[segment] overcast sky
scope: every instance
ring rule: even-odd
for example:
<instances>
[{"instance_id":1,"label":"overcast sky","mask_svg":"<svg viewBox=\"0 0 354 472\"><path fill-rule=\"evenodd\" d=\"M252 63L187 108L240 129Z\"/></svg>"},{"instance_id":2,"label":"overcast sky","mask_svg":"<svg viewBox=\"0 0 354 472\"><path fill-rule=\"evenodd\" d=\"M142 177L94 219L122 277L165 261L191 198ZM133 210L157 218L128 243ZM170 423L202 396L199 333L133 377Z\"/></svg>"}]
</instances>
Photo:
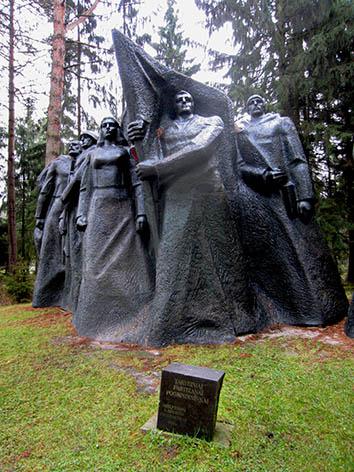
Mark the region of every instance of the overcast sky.
<instances>
[{"instance_id":1,"label":"overcast sky","mask_svg":"<svg viewBox=\"0 0 354 472\"><path fill-rule=\"evenodd\" d=\"M193 77L202 82L216 82L222 80L223 72L214 73L209 70L206 49L210 48L227 53L233 53L233 48L231 42L231 28L229 24L210 38L204 26L204 13L197 8L193 0L176 0L176 5L179 12L180 23L185 36L202 44L205 49L190 49L189 58L194 58L202 64L202 69ZM23 10L21 14L21 21L27 21L34 26L31 36L36 40L35 45L40 48L41 52L24 70L22 76L16 78L16 85L25 95L31 89L35 92L37 116L43 116L48 107L49 97L50 51L49 47L38 42L52 33L52 26L43 18L31 15ZM163 25L163 19L167 6L167 0L143 0L138 13L142 16L151 15L150 23L146 23L142 32L147 32L153 36L153 40L157 40L156 32L158 26ZM111 31L114 27L122 30L122 18L115 11L117 1L108 6L100 5L95 12L103 17L98 22L97 32L105 37L107 47L111 46ZM116 78L117 90L112 92L119 97L120 93L117 67L115 63L110 76L100 79L108 84L110 77ZM89 111L95 118L98 123L102 117L107 115L107 109L103 108L94 109L91 105ZM0 92L3 98L2 103L7 104L7 77L1 79ZM1 107L0 125L7 126L7 110ZM16 111L17 118L24 115L24 108L17 102ZM147 51L152 54L152 48L146 47ZM16 60L23 60L18 54ZM74 38L75 33L70 33Z\"/></svg>"}]
</instances>

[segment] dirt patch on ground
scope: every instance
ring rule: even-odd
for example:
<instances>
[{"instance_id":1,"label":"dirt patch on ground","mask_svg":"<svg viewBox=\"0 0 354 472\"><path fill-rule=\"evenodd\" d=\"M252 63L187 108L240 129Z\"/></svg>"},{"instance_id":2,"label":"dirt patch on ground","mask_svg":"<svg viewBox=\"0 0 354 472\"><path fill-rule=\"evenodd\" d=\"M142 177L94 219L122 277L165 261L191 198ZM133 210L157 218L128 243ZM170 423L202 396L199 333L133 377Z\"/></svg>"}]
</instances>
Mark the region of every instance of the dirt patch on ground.
<instances>
[{"instance_id":1,"label":"dirt patch on ground","mask_svg":"<svg viewBox=\"0 0 354 472\"><path fill-rule=\"evenodd\" d=\"M234 344L244 346L248 343L261 342L273 339L287 342L296 339L302 339L313 345L319 342L325 345L335 347L341 351L346 351L354 353L354 339L347 337L344 331L345 320L337 324L322 328L320 327L302 327L282 325L276 325L268 328L260 333L247 335L238 337ZM18 323L35 325L45 327L54 322L65 319L70 327L71 331L71 335L53 339L56 344L67 344L73 346L89 346L95 349L116 351L122 354L133 355L139 358L150 360L149 365L154 364L161 364L161 356L164 357L165 352L164 348L157 349L148 347L144 349L142 346L120 343L99 341L84 337L77 336L75 329L71 323L71 313L61 311L55 312L50 311L47 313L43 313L37 316ZM218 345L203 345L212 349L218 349ZM252 354L245 354L240 357L247 357ZM190 345L183 345L187 350ZM158 362L153 362L155 358Z\"/></svg>"},{"instance_id":2,"label":"dirt patch on ground","mask_svg":"<svg viewBox=\"0 0 354 472\"><path fill-rule=\"evenodd\" d=\"M282 325L278 325L268 328L261 333L242 336L237 339L236 344L240 345L245 345L249 342L262 342L273 339L282 342L283 346L289 350L289 354L296 354L296 349L293 342L299 339L304 340L305 347L312 350L315 348L317 352L319 361L324 359L346 357L354 354L354 339L347 337L344 331L345 319L337 324L326 327L299 327Z\"/></svg>"},{"instance_id":3,"label":"dirt patch on ground","mask_svg":"<svg viewBox=\"0 0 354 472\"><path fill-rule=\"evenodd\" d=\"M76 343L77 333L71 321L73 315L69 312L57 307L45 309L41 308L41 309L30 307L26 307L24 310L21 306L21 310L25 313L31 312L36 313L35 316L28 318L13 321L9 321L5 324L10 327L25 326L48 329L58 324L64 325L69 335L75 339L72 343ZM7 315L18 315L18 309L13 309L13 311L4 313ZM65 343L63 336L63 343Z\"/></svg>"},{"instance_id":4,"label":"dirt patch on ground","mask_svg":"<svg viewBox=\"0 0 354 472\"><path fill-rule=\"evenodd\" d=\"M136 383L136 389L138 393L153 394L157 392L159 387L161 375L160 372L156 371L142 372L132 367L124 367L120 365L115 363L111 363L110 367L120 372L127 373L133 377Z\"/></svg>"},{"instance_id":5,"label":"dirt patch on ground","mask_svg":"<svg viewBox=\"0 0 354 472\"><path fill-rule=\"evenodd\" d=\"M33 326L43 328L47 328L56 323L66 323L68 335L53 338L52 343L59 345L66 345L75 349L84 349L88 355L93 355L93 351L101 350L106 351L113 351L117 353L117 358L114 363L110 363L109 367L132 376L136 383L136 389L138 393L155 394L159 389L161 367L178 360L178 352L175 357L167 347L159 349L127 344L94 340L86 337L78 336L76 331L71 322L72 317L71 313L58 308L38 309L28 307L25 311L38 312L36 316L14 322L12 324ZM310 351L315 354L311 361L320 362L325 362L332 359L338 359L354 355L354 340L347 337L344 331L344 321L337 324L323 328L319 327L300 327L281 325L272 326L260 333L237 337L234 346L245 347L250 344L271 341L281 345L289 356L297 356L302 354L304 349ZM252 357L252 353L241 352L238 357L245 358ZM196 346L185 345L178 348L187 350ZM203 346L203 347L218 350L218 345ZM303 340L300 346L298 342L299 339Z\"/></svg>"},{"instance_id":6,"label":"dirt patch on ground","mask_svg":"<svg viewBox=\"0 0 354 472\"><path fill-rule=\"evenodd\" d=\"M168 461L173 459L174 458L179 454L180 450L180 446L173 444L172 445L168 444L167 445L163 443L163 444L158 445L161 450L162 458L164 461Z\"/></svg>"},{"instance_id":7,"label":"dirt patch on ground","mask_svg":"<svg viewBox=\"0 0 354 472\"><path fill-rule=\"evenodd\" d=\"M56 345L68 345L73 347L77 347L90 346L92 340L88 338L78 336L76 331L74 327L71 325L72 334L68 336L64 336L56 337L52 339L52 343Z\"/></svg>"},{"instance_id":8,"label":"dirt patch on ground","mask_svg":"<svg viewBox=\"0 0 354 472\"><path fill-rule=\"evenodd\" d=\"M64 320L71 325L71 313L66 311L60 310L53 312L52 310L47 312L43 312L33 317L22 320L15 321L13 324L16 325L27 325L34 326L42 328L46 328L52 325L57 323L58 321L62 322Z\"/></svg>"}]
</instances>

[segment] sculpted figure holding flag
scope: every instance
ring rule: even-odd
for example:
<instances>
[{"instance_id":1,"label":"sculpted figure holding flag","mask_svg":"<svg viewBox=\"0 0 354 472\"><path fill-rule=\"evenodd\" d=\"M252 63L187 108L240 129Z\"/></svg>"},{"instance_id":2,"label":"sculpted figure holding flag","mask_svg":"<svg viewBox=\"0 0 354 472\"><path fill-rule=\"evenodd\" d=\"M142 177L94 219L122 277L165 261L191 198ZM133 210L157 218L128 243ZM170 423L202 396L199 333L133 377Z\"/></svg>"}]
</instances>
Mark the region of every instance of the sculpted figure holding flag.
<instances>
[{"instance_id":1,"label":"sculpted figure holding flag","mask_svg":"<svg viewBox=\"0 0 354 472\"><path fill-rule=\"evenodd\" d=\"M234 340L237 334L258 330L265 322L264 312L258 307L248 279L243 253L235 227L231 222L232 217L219 167L221 153L225 150L226 142L224 130L230 125L223 94L172 71L166 72L161 65L157 64L142 51L117 33L119 42L117 49L122 55L121 61L125 64L129 54L121 52L124 47L135 47L135 61L149 61L150 67L154 67L156 84L156 100L149 114L151 120L144 120L142 112L139 119L130 121L127 127L127 135L140 151L137 172L140 179L151 184L157 203L154 208L157 225L157 238L155 242L156 278L154 297L148 309L150 315L147 329L147 343L161 345L175 343L216 343ZM127 91L127 110L135 107L128 100L133 95ZM219 106L206 105L208 98ZM130 89L134 84L134 78L126 84ZM220 115L214 115L220 109Z\"/></svg>"}]
</instances>

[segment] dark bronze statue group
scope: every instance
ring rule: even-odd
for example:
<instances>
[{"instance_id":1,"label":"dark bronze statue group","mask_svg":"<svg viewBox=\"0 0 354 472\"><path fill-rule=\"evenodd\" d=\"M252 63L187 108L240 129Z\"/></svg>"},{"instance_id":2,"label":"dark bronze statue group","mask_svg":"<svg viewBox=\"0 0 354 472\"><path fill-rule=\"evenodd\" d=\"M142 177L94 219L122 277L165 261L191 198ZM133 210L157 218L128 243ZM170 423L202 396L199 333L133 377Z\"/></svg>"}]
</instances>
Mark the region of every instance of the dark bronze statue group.
<instances>
[{"instance_id":1,"label":"dark bronze statue group","mask_svg":"<svg viewBox=\"0 0 354 472\"><path fill-rule=\"evenodd\" d=\"M84 132L78 141L69 142L68 155L58 156L40 175L38 181L40 190L36 215L35 241L38 253L38 269L33 301L35 307L60 306L71 311L78 334L101 340L159 346L176 343L219 343L233 341L238 335L256 332L275 323L316 326L334 323L346 315L348 305L335 264L313 218L315 201L308 165L295 126L289 118L266 112L264 99L258 95L251 96L246 103L247 116L235 123L230 102L223 93L161 65L118 31L114 31L113 36L126 105L121 124L113 116L102 119L98 137L91 131Z\"/></svg>"}]
</instances>

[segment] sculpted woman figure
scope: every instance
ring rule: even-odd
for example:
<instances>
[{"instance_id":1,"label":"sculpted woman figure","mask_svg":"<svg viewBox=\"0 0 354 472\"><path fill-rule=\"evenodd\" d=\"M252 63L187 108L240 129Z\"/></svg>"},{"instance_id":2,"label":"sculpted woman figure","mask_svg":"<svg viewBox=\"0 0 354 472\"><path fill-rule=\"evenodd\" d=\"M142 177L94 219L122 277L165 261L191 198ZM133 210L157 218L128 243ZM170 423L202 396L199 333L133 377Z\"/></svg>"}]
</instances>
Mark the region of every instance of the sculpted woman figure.
<instances>
[{"instance_id":1,"label":"sculpted woman figure","mask_svg":"<svg viewBox=\"0 0 354 472\"><path fill-rule=\"evenodd\" d=\"M80 334L97 338L127 341L134 330L136 318L145 304L150 298L153 287L152 268L145 251L142 237L147 228L141 184L135 173L135 167L125 146L126 142L116 119L109 117L102 120L100 128L100 135L97 145L87 156L85 169L82 177L77 218L77 228L85 232L83 243L83 274L77 308L74 314L74 323Z\"/></svg>"}]
</instances>

